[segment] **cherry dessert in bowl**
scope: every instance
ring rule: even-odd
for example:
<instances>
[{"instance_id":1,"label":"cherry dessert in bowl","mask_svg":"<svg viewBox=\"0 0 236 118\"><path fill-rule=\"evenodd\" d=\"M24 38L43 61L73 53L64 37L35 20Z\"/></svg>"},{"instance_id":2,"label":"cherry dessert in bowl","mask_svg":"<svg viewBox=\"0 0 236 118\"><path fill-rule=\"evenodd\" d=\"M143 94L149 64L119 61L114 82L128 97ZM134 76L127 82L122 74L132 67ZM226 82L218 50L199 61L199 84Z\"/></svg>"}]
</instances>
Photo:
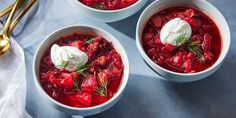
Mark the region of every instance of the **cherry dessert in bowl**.
<instances>
[{"instance_id":1,"label":"cherry dessert in bowl","mask_svg":"<svg viewBox=\"0 0 236 118\"><path fill-rule=\"evenodd\" d=\"M230 43L230 33L228 25L222 14L213 6L209 2L205 1L193 0L176 0L170 1L160 0L154 2L146 8L140 17L137 25L136 34L136 43L139 51L142 56L149 66L163 79L178 82L189 82L198 80L206 77L212 74L219 68L223 61L229 49Z\"/></svg>"},{"instance_id":2,"label":"cherry dessert in bowl","mask_svg":"<svg viewBox=\"0 0 236 118\"><path fill-rule=\"evenodd\" d=\"M101 29L90 26L72 26L63 28L55 32L45 39L39 47L34 58L34 64L33 71L34 69L35 82L40 93L52 106L70 114L77 115L92 115L103 111L107 109L117 102L122 95L128 80L129 70L128 59L124 50L118 41L111 35Z\"/></svg>"},{"instance_id":3,"label":"cherry dessert in bowl","mask_svg":"<svg viewBox=\"0 0 236 118\"><path fill-rule=\"evenodd\" d=\"M96 9L107 10L115 10L125 8L132 5L138 1L139 0L113 0L115 1L107 0L79 0L79 1L88 6Z\"/></svg>"}]
</instances>

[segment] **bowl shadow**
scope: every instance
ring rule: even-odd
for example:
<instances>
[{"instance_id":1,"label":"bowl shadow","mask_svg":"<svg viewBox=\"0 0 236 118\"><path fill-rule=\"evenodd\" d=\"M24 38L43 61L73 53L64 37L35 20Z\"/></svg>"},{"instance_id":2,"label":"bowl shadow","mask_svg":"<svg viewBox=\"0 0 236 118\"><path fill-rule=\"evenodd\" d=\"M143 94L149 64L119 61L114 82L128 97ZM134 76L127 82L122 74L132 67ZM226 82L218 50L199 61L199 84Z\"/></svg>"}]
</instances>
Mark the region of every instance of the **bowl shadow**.
<instances>
[{"instance_id":1,"label":"bowl shadow","mask_svg":"<svg viewBox=\"0 0 236 118\"><path fill-rule=\"evenodd\" d=\"M187 118L191 117L196 118L207 118L211 117L220 118L224 117L225 118L236 116L236 91L236 85L235 87L236 79L234 75L236 68L236 62L225 62L222 66L217 72L210 76L202 80L194 82L188 83L176 83L164 81L153 77L131 74L129 82L124 95L119 102L110 109L106 111L96 115L89 117L94 118L109 118L111 115L114 118L123 118L125 117L130 118L134 117L141 118L145 117L150 118L156 117L161 118L171 118L175 117L180 118Z\"/></svg>"}]
</instances>

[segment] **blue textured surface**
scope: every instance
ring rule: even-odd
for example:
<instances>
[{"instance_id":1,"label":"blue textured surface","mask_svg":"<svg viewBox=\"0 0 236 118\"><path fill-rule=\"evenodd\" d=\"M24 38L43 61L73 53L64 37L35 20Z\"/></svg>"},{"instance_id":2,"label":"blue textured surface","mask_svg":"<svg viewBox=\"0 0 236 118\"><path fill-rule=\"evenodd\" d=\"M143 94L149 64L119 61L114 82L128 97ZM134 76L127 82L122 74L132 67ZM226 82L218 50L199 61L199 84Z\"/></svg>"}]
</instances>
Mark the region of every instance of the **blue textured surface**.
<instances>
[{"instance_id":1,"label":"blue textured surface","mask_svg":"<svg viewBox=\"0 0 236 118\"><path fill-rule=\"evenodd\" d=\"M209 77L203 80L191 83L180 84L167 82L159 79L159 77L150 69L146 65L137 51L135 43L135 33L136 23L141 12L138 13L122 21L107 24L94 21L83 16L78 12L65 0L45 0L39 4L43 6L32 20L25 28L24 32L14 38L24 47L27 64L27 110L33 117L42 118L64 118L71 117L49 106L43 102L36 89L33 81L32 70L32 58L39 43L49 34L55 30L64 26L75 24L88 24L100 27L108 31L120 40L127 52L129 57L131 68L130 76L127 88L124 95L118 103L108 110L99 114L90 117L103 118L160 118L208 118L212 117L217 118L231 118L236 117L236 76L235 72L236 68L236 40L235 42L236 34L236 7L235 9L236 1L234 0L208 0L221 11L226 18L230 26L232 37L232 43L230 51L222 67L215 73ZM149 4L154 0L149 0L148 4Z\"/></svg>"}]
</instances>

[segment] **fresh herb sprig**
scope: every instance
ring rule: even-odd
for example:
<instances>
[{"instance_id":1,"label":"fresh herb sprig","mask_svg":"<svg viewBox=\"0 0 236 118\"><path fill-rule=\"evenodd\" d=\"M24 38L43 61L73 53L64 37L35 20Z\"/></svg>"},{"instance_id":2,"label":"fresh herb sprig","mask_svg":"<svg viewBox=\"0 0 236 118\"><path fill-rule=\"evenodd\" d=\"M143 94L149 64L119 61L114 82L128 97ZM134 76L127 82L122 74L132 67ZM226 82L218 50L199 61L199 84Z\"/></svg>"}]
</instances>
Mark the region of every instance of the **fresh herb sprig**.
<instances>
[{"instance_id":1,"label":"fresh herb sprig","mask_svg":"<svg viewBox=\"0 0 236 118\"><path fill-rule=\"evenodd\" d=\"M193 52L194 54L198 56L201 62L205 63L205 58L202 54L200 49L195 46L191 46L189 44L187 47L189 51Z\"/></svg>"},{"instance_id":2,"label":"fresh herb sprig","mask_svg":"<svg viewBox=\"0 0 236 118\"><path fill-rule=\"evenodd\" d=\"M92 66L89 65L85 65L81 67L74 73L79 74L85 77L88 77L88 73L84 72Z\"/></svg>"},{"instance_id":3,"label":"fresh herb sprig","mask_svg":"<svg viewBox=\"0 0 236 118\"><path fill-rule=\"evenodd\" d=\"M74 78L74 82L73 85L74 91L80 91L79 86L78 87L79 82L77 78Z\"/></svg>"},{"instance_id":4,"label":"fresh herb sprig","mask_svg":"<svg viewBox=\"0 0 236 118\"><path fill-rule=\"evenodd\" d=\"M87 64L88 65L85 65L81 67L76 71L75 70L75 74L78 74L83 76L84 77L88 77L89 76L88 73L84 72L91 67L91 66ZM74 91L80 91L80 89L78 85L79 83L78 79L76 77L74 78L73 87Z\"/></svg>"},{"instance_id":5,"label":"fresh herb sprig","mask_svg":"<svg viewBox=\"0 0 236 118\"><path fill-rule=\"evenodd\" d=\"M94 8L102 10L106 10L107 9L106 6L100 3L95 3L93 6Z\"/></svg>"},{"instance_id":6,"label":"fresh herb sprig","mask_svg":"<svg viewBox=\"0 0 236 118\"><path fill-rule=\"evenodd\" d=\"M66 68L68 66L69 62L70 61L62 61L62 64L56 67L62 68Z\"/></svg>"},{"instance_id":7,"label":"fresh herb sprig","mask_svg":"<svg viewBox=\"0 0 236 118\"><path fill-rule=\"evenodd\" d=\"M102 75L100 76L99 77L99 81L100 87L97 87L96 92L101 96L107 96L107 88L108 84L104 77Z\"/></svg>"},{"instance_id":8,"label":"fresh herb sprig","mask_svg":"<svg viewBox=\"0 0 236 118\"><path fill-rule=\"evenodd\" d=\"M98 38L96 37L94 38L92 38L86 41L85 44L90 44Z\"/></svg>"},{"instance_id":9,"label":"fresh herb sprig","mask_svg":"<svg viewBox=\"0 0 236 118\"><path fill-rule=\"evenodd\" d=\"M102 86L100 88L99 86L96 90L97 93L101 96L107 96L107 88Z\"/></svg>"},{"instance_id":10,"label":"fresh herb sprig","mask_svg":"<svg viewBox=\"0 0 236 118\"><path fill-rule=\"evenodd\" d=\"M200 44L201 45L200 41L194 41L190 39L191 38L187 36L186 33L181 34L177 39L176 42L177 46L186 45L189 51L193 53L198 56L201 62L204 63L205 63L205 59L204 55L203 55L201 50L199 48Z\"/></svg>"},{"instance_id":11,"label":"fresh herb sprig","mask_svg":"<svg viewBox=\"0 0 236 118\"><path fill-rule=\"evenodd\" d=\"M188 44L190 42L190 38L185 34L187 33L184 33L182 34L178 37L176 41L176 45L179 46L184 44Z\"/></svg>"}]
</instances>

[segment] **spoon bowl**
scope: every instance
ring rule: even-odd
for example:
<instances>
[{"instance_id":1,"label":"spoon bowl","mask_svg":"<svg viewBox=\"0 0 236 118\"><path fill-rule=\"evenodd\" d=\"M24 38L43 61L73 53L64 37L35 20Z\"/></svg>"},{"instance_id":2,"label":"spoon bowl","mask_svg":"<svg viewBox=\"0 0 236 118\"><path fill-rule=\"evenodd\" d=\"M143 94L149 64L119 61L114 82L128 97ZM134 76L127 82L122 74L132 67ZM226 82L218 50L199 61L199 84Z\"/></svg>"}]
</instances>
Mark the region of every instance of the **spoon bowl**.
<instances>
[{"instance_id":1,"label":"spoon bowl","mask_svg":"<svg viewBox=\"0 0 236 118\"><path fill-rule=\"evenodd\" d=\"M17 0L14 4L13 8L12 9L5 25L1 34L0 35L0 56L4 55L9 49L11 44L10 43L9 34L9 30L11 23L12 20L17 9L20 5L22 1L23 0Z\"/></svg>"},{"instance_id":2,"label":"spoon bowl","mask_svg":"<svg viewBox=\"0 0 236 118\"><path fill-rule=\"evenodd\" d=\"M13 17L15 13L17 8L18 8L22 1L23 0L20 0L16 1L13 7L6 24L3 29L3 31L0 35L0 56L4 55L10 48L11 44L10 43L10 35L15 27L26 13L28 12L30 8L38 2L38 0L31 0L29 3L21 12L16 18L13 22L14 23L10 24Z\"/></svg>"},{"instance_id":3,"label":"spoon bowl","mask_svg":"<svg viewBox=\"0 0 236 118\"><path fill-rule=\"evenodd\" d=\"M3 34L1 35L0 36L0 56L4 55L9 49L11 44L10 45L10 41L8 37L9 36L7 36Z\"/></svg>"}]
</instances>

